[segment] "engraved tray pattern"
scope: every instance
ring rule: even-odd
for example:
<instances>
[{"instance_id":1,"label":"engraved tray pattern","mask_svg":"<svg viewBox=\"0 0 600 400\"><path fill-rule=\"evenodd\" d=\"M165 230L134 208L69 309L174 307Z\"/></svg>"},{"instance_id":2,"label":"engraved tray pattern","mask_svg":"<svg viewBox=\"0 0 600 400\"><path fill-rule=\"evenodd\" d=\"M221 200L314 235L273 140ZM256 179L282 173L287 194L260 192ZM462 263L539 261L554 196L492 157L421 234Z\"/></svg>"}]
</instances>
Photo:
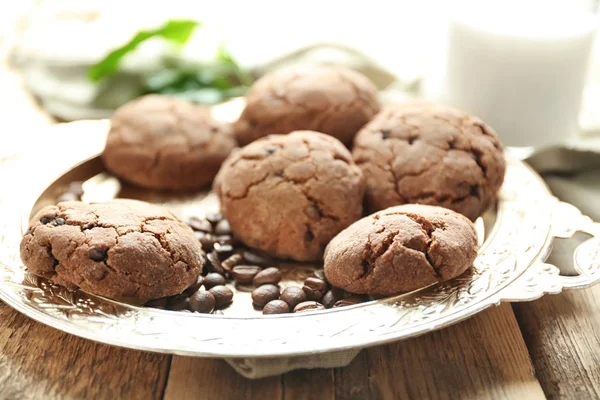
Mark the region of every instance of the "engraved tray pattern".
<instances>
[{"instance_id":1,"label":"engraved tray pattern","mask_svg":"<svg viewBox=\"0 0 600 400\"><path fill-rule=\"evenodd\" d=\"M494 228L485 241L471 271L456 279L411 293L343 308L317 312L259 317L236 317L181 313L131 306L77 291L72 292L25 272L19 257L19 247L23 224L40 194L62 171L99 151L107 128L106 121L64 124L54 130L68 138L71 145L80 150L69 160L62 160L64 166L54 165L41 171L27 167L29 158L17 155L0 157L0 179L5 183L4 187L15 187L17 192L3 191L0 195L0 298L13 307L40 322L79 336L114 345L145 350L186 355L220 357L272 357L311 354L375 345L418 335L455 323L501 301L524 301L536 299L546 293L558 293L562 290L586 287L600 282L600 225L583 216L576 208L553 197L539 176L522 162L509 158L505 184L502 188ZM544 262L551 249L553 237L570 237L579 230L593 236L578 247L574 255L575 268L581 275L572 277L560 276L558 268Z\"/></svg>"}]
</instances>

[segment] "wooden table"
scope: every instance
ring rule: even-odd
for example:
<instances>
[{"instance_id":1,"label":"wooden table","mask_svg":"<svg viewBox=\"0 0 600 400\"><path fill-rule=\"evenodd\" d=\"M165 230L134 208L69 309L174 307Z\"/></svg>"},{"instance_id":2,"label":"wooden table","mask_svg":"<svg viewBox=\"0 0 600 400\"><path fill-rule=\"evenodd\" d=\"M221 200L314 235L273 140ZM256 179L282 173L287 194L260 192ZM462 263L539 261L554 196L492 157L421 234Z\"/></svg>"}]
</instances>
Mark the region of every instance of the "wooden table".
<instances>
[{"instance_id":1,"label":"wooden table","mask_svg":"<svg viewBox=\"0 0 600 400\"><path fill-rule=\"evenodd\" d=\"M107 346L71 336L33 321L0 302L0 399L247 399L398 399L513 398L522 399L553 398L600 399L600 287L580 291L545 297L531 303L505 304L489 309L462 323L418 338L365 350L346 368L298 371L260 380L248 380L238 375L222 360L191 358L148 353ZM5 68L0 70L0 116L5 126L33 129L49 124L49 120L23 91L15 74ZM12 133L5 128L2 133L4 141Z\"/></svg>"},{"instance_id":2,"label":"wooden table","mask_svg":"<svg viewBox=\"0 0 600 400\"><path fill-rule=\"evenodd\" d=\"M168 399L196 398L201 399L393 399L403 398L420 399L493 398L522 399L553 398L600 399L600 287L543 298L533 302L495 307L452 327L417 338L365 350L346 368L295 371L281 376L250 381L238 375L223 360L181 357L135 351L99 344L69 335L35 322L4 305L0 304L0 399Z\"/></svg>"}]
</instances>

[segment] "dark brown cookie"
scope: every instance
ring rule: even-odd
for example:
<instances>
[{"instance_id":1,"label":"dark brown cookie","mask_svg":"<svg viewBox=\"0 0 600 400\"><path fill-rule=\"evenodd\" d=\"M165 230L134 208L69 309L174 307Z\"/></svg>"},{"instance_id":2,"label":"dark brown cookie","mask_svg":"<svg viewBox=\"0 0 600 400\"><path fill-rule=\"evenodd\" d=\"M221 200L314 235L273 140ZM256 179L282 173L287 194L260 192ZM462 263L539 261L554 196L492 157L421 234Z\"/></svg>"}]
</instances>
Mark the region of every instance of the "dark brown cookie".
<instances>
[{"instance_id":1,"label":"dark brown cookie","mask_svg":"<svg viewBox=\"0 0 600 400\"><path fill-rule=\"evenodd\" d=\"M145 188L158 189L179 190L197 188L210 184L223 161L236 145L230 126L212 119L207 108L166 96L148 95L128 103L116 110L111 120L111 127L102 157L107 169L126 180Z\"/></svg>"},{"instance_id":2,"label":"dark brown cookie","mask_svg":"<svg viewBox=\"0 0 600 400\"><path fill-rule=\"evenodd\" d=\"M220 198L222 210L236 236L246 244L276 257L300 260L319 260L326 245L336 234L361 216L364 184L360 170L352 161L349 151L336 139L320 133L307 131L299 131L286 135L273 135L256 141L236 152L225 162L215 181L215 190Z\"/></svg>"},{"instance_id":3,"label":"dark brown cookie","mask_svg":"<svg viewBox=\"0 0 600 400\"><path fill-rule=\"evenodd\" d=\"M494 131L477 118L447 107L428 105L388 106L356 135L353 157L364 173L367 186L366 205L368 211L372 212L398 204L415 203L437 205L452 209L474 220L496 199L498 191L504 179L505 161L502 147Z\"/></svg>"},{"instance_id":4,"label":"dark brown cookie","mask_svg":"<svg viewBox=\"0 0 600 400\"><path fill-rule=\"evenodd\" d=\"M444 208L432 206L410 204L386 209L359 220L338 234L325 249L324 266L326 277L331 284L352 293L386 296L418 289L458 276L471 266L476 257L478 249L477 235L473 223L462 215Z\"/></svg>"},{"instance_id":5,"label":"dark brown cookie","mask_svg":"<svg viewBox=\"0 0 600 400\"><path fill-rule=\"evenodd\" d=\"M309 66L275 71L258 80L246 96L246 106L239 120L234 125L234 130L239 143L243 145L270 134L285 134L297 130L311 130L325 133L335 137L347 145L351 144L356 132L380 110L376 87L364 76L347 68L322 66Z\"/></svg>"},{"instance_id":6,"label":"dark brown cookie","mask_svg":"<svg viewBox=\"0 0 600 400\"><path fill-rule=\"evenodd\" d=\"M149 300L178 294L191 285L201 273L203 258L201 247L192 230L167 210L162 207L134 200L117 200L103 203L64 202L54 206L47 206L37 213L30 222L30 226L21 243L21 257L24 264L32 273L49 279L71 289L80 288L90 293L139 304Z\"/></svg>"}]
</instances>

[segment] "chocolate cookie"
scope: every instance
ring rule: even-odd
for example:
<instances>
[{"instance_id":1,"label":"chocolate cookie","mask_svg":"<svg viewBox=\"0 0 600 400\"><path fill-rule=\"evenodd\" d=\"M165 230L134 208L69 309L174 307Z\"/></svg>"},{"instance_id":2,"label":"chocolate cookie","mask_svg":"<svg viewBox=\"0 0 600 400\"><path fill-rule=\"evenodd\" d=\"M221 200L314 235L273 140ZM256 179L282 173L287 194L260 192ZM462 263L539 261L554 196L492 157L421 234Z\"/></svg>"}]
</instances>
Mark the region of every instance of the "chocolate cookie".
<instances>
[{"instance_id":1,"label":"chocolate cookie","mask_svg":"<svg viewBox=\"0 0 600 400\"><path fill-rule=\"evenodd\" d=\"M150 299L160 298L180 293L194 282L201 272L204 257L200 245L192 230L167 210L161 207L134 200L116 200L108 202L89 204L77 201L65 202L43 208L31 220L29 229L22 240L20 249L22 262L32 273L49 279L71 289L80 288L90 293L140 304Z\"/></svg>"},{"instance_id":2,"label":"chocolate cookie","mask_svg":"<svg viewBox=\"0 0 600 400\"><path fill-rule=\"evenodd\" d=\"M177 190L197 188L210 184L223 161L229 154L236 144L229 125L218 122L211 117L207 108L166 96L148 95L128 103L116 110L111 120L111 127L102 157L106 167L115 174L128 181L145 188Z\"/></svg>"},{"instance_id":3,"label":"chocolate cookie","mask_svg":"<svg viewBox=\"0 0 600 400\"><path fill-rule=\"evenodd\" d=\"M370 213L390 206L407 203L417 203L443 206L461 213L474 221L495 200L504 178L505 162L502 146L493 130L477 118L447 107L429 105L395 106L386 108L357 134L352 156L364 173L367 185L366 206Z\"/></svg>"},{"instance_id":4,"label":"chocolate cookie","mask_svg":"<svg viewBox=\"0 0 600 400\"><path fill-rule=\"evenodd\" d=\"M410 204L386 209L359 220L338 234L326 248L324 259L324 268L327 279L333 285L353 293L385 296L414 290L458 276L471 266L476 257L478 249L477 237L473 223L461 214L441 207Z\"/></svg>"},{"instance_id":5,"label":"chocolate cookie","mask_svg":"<svg viewBox=\"0 0 600 400\"><path fill-rule=\"evenodd\" d=\"M256 141L236 152L225 162L215 181L215 189L221 201L222 212L228 220L234 234L244 243L276 257L300 260L319 260L327 243L339 232L361 216L364 184L360 170L352 161L349 151L336 139L320 133L307 131L298 131L285 135L272 135Z\"/></svg>"},{"instance_id":6,"label":"chocolate cookie","mask_svg":"<svg viewBox=\"0 0 600 400\"><path fill-rule=\"evenodd\" d=\"M268 74L257 81L246 96L246 106L238 121L234 125L234 130L239 143L243 145L270 134L285 134L297 130L311 130L325 133L335 137L347 145L351 144L356 132L380 110L376 87L364 76L351 70L339 67L312 66L281 70Z\"/></svg>"}]
</instances>

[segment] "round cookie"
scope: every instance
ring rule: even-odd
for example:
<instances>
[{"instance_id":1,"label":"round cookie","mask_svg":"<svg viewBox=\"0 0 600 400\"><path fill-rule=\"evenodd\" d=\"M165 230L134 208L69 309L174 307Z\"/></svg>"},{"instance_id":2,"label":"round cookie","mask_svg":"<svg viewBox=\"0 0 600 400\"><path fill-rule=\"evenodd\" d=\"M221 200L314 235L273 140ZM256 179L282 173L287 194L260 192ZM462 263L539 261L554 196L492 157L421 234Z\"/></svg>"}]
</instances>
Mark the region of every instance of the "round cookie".
<instances>
[{"instance_id":1,"label":"round cookie","mask_svg":"<svg viewBox=\"0 0 600 400\"><path fill-rule=\"evenodd\" d=\"M224 164L215 181L215 189L221 202L222 212L228 221L234 234L244 243L276 257L305 261L321 259L325 246L337 233L361 217L364 183L360 169L352 162L350 152L336 139L318 132L299 131L284 135L272 135L254 142L234 153Z\"/></svg>"},{"instance_id":2,"label":"round cookie","mask_svg":"<svg viewBox=\"0 0 600 400\"><path fill-rule=\"evenodd\" d=\"M386 209L361 219L338 234L326 248L324 259L324 268L326 277L331 284L352 293L386 296L414 290L456 277L470 267L477 256L478 246L477 236L473 223L461 214L441 207L409 204Z\"/></svg>"},{"instance_id":3,"label":"round cookie","mask_svg":"<svg viewBox=\"0 0 600 400\"><path fill-rule=\"evenodd\" d=\"M278 70L263 77L257 81L246 96L246 106L239 119L234 125L234 132L241 146L270 134L285 134L297 130L311 130L325 133L335 137L347 145L351 144L356 133L364 125L381 109L377 94L377 88L364 76L347 68L324 66L309 66Z\"/></svg>"},{"instance_id":4,"label":"round cookie","mask_svg":"<svg viewBox=\"0 0 600 400\"><path fill-rule=\"evenodd\" d=\"M222 163L236 145L230 126L213 119L207 108L170 97L157 95L147 95L126 104L116 110L111 120L111 127L102 157L106 167L116 175L139 186L152 189L182 190L198 188L210 184Z\"/></svg>"},{"instance_id":5,"label":"round cookie","mask_svg":"<svg viewBox=\"0 0 600 400\"><path fill-rule=\"evenodd\" d=\"M473 220L480 216L487 207L494 202L504 178L505 162L502 146L493 130L479 119L452 108L430 105L388 106L357 134L353 151L353 158L363 171L367 185L365 205L368 211L372 212L399 204L416 203L442 206L459 212Z\"/></svg>"},{"instance_id":6,"label":"round cookie","mask_svg":"<svg viewBox=\"0 0 600 400\"><path fill-rule=\"evenodd\" d=\"M138 304L153 299L179 294L191 285L201 273L204 258L200 244L189 227L163 207L133 200L116 200L107 202L89 204L77 201L65 202L43 208L31 220L28 232L23 237L20 248L22 262L32 273L49 279L70 289L80 288L90 293Z\"/></svg>"}]
</instances>

